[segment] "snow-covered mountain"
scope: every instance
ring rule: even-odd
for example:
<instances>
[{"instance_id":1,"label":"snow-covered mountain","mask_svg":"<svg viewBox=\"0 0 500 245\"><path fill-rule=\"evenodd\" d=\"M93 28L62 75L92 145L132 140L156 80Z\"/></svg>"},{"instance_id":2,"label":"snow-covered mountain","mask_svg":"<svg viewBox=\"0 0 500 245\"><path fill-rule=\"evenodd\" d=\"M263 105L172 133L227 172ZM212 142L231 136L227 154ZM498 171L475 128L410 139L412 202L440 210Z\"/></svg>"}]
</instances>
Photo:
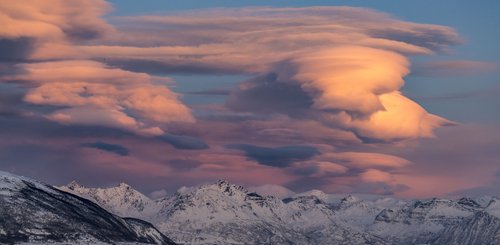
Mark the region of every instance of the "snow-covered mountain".
<instances>
[{"instance_id":1,"label":"snow-covered mountain","mask_svg":"<svg viewBox=\"0 0 500 245\"><path fill-rule=\"evenodd\" d=\"M332 220L333 212L330 208L315 197L299 198L286 203L279 199L271 196L265 197L249 192L241 186L234 185L224 181L219 181L214 184L205 185L187 191L179 192L166 201L158 216L150 220L156 224L159 229L176 241L191 244L318 244L382 244L382 240L362 231L347 229L338 225Z\"/></svg>"},{"instance_id":2,"label":"snow-covered mountain","mask_svg":"<svg viewBox=\"0 0 500 245\"><path fill-rule=\"evenodd\" d=\"M187 244L430 244L451 244L458 239L455 235L448 235L462 229L470 231L465 236L471 241L494 241L486 244L498 244L498 228L491 228L482 233L474 230L484 224L494 224L498 218L500 207L498 198L486 197L479 199L462 198L457 200L438 199L406 201L384 196L368 195L334 195L315 190L295 195L282 200L272 196L261 196L224 180L211 184L181 189L172 196L156 200L152 200L129 187L123 184L116 187L105 189L87 188L74 184L61 188L86 197L117 214L126 215L127 210L132 210L129 216L144 219L154 224L161 231L176 242ZM487 215L490 219L473 218L479 214Z\"/></svg>"},{"instance_id":3,"label":"snow-covered mountain","mask_svg":"<svg viewBox=\"0 0 500 245\"><path fill-rule=\"evenodd\" d=\"M431 244L440 245L452 245L456 244L471 245L481 244L488 245L496 245L500 244L500 219L484 211L474 212L475 214L462 220L457 224L450 226L443 230L435 240L433 240Z\"/></svg>"},{"instance_id":4,"label":"snow-covered mountain","mask_svg":"<svg viewBox=\"0 0 500 245\"><path fill-rule=\"evenodd\" d=\"M79 196L90 200L98 204L105 209L110 211L117 215L124 217L132 217L137 218L153 216L158 212L160 205L156 202L152 200L125 183L121 183L115 187L105 188L87 188L74 181L65 186L58 187L59 189Z\"/></svg>"},{"instance_id":5,"label":"snow-covered mountain","mask_svg":"<svg viewBox=\"0 0 500 245\"><path fill-rule=\"evenodd\" d=\"M125 243L174 244L171 240L166 237L148 222L132 219L123 219L110 213L89 200L64 192L53 187L27 178L14 175L0 171L0 243L7 244L24 242L45 244L56 242L73 244L78 243Z\"/></svg>"},{"instance_id":6,"label":"snow-covered mountain","mask_svg":"<svg viewBox=\"0 0 500 245\"><path fill-rule=\"evenodd\" d=\"M464 198L457 200L440 199L434 198L434 199L423 201L419 200L408 203L398 208L388 208L381 211L375 218L375 222L369 228L369 232L383 237L387 240L397 244L425 244L435 237L446 228L451 227L472 216L476 213L485 209L472 199Z\"/></svg>"}]
</instances>

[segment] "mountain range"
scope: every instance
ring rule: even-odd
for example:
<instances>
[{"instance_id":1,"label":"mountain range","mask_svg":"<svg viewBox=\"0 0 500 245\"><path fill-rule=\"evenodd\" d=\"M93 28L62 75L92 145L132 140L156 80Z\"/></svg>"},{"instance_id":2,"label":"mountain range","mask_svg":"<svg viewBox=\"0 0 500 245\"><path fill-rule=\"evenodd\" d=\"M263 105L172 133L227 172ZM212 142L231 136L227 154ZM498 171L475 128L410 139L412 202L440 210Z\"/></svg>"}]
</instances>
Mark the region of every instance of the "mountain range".
<instances>
[{"instance_id":1,"label":"mountain range","mask_svg":"<svg viewBox=\"0 0 500 245\"><path fill-rule=\"evenodd\" d=\"M195 187L184 187L168 197L152 199L124 183L108 188L88 188L74 182L58 188L27 178L0 171L0 243L131 244L338 244L477 244L500 245L500 198L494 197L448 199L438 198L419 200L404 200L386 196L368 195L347 195L329 194L316 190L298 194L282 199L272 196L264 196L223 180Z\"/></svg>"},{"instance_id":2,"label":"mountain range","mask_svg":"<svg viewBox=\"0 0 500 245\"><path fill-rule=\"evenodd\" d=\"M221 180L215 183L192 187L183 187L172 195L154 200L149 198L130 186L123 183L111 188L87 188L74 182L60 189L91 200L111 212L121 216L128 216L148 221L155 225L162 233L176 242L183 244L446 244L479 244L500 245L500 198L492 197L448 199L436 198L421 200L404 200L386 196L368 195L341 195L327 194L318 190L302 193L283 199L271 196L264 196L249 191L243 187Z\"/></svg>"}]
</instances>

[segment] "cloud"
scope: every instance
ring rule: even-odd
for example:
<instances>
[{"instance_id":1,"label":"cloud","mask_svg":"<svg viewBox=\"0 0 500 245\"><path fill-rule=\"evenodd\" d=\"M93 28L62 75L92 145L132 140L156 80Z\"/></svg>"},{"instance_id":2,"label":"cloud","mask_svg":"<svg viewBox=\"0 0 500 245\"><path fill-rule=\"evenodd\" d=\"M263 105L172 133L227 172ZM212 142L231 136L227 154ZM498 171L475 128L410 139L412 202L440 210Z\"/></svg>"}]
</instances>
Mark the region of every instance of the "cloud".
<instances>
[{"instance_id":1,"label":"cloud","mask_svg":"<svg viewBox=\"0 0 500 245\"><path fill-rule=\"evenodd\" d=\"M70 124L92 126L102 126L112 128L116 128L137 133L137 134L147 136L155 136L164 134L164 131L158 127L147 127L142 123L135 120L135 118L131 117L119 110L110 110L93 107L73 107L75 108L61 109L56 111L46 116L49 119L66 125Z\"/></svg>"},{"instance_id":2,"label":"cloud","mask_svg":"<svg viewBox=\"0 0 500 245\"><path fill-rule=\"evenodd\" d=\"M392 93L380 95L380 99L384 109L374 113L366 120L358 120L352 122L354 131L365 138L382 139L389 140L408 139L426 137L434 137L433 130L439 127L449 125L453 125L454 123L436 115L431 114L415 102L405 97L399 92L392 92Z\"/></svg>"},{"instance_id":3,"label":"cloud","mask_svg":"<svg viewBox=\"0 0 500 245\"><path fill-rule=\"evenodd\" d=\"M221 88L219 89L209 89L197 91L195 91L187 93L187 94L196 95L206 95L221 96L225 96L230 94L230 90L228 89Z\"/></svg>"},{"instance_id":4,"label":"cloud","mask_svg":"<svg viewBox=\"0 0 500 245\"><path fill-rule=\"evenodd\" d=\"M42 57L46 59L65 57L71 59L70 55L75 55L75 49L71 43L101 38L106 34L114 33L114 28L100 17L110 11L111 5L105 1L101 0L78 0L74 1L70 4L62 0L52 0L44 1L28 0L30 1L20 2L0 3L0 21L4 27L0 32L0 45L1 49L0 61L27 61L36 57Z\"/></svg>"},{"instance_id":5,"label":"cloud","mask_svg":"<svg viewBox=\"0 0 500 245\"><path fill-rule=\"evenodd\" d=\"M14 75L4 77L3 80L10 80L28 82L39 84L54 82L73 81L96 83L101 83L105 82L119 84L142 84L150 82L152 78L151 76L145 73L136 73L117 68L111 67L97 61L85 60L64 60L60 61L49 61L33 63L22 63L15 66L21 71Z\"/></svg>"},{"instance_id":6,"label":"cloud","mask_svg":"<svg viewBox=\"0 0 500 245\"><path fill-rule=\"evenodd\" d=\"M448 46L460 43L460 39L454 30L448 27L400 21L382 13L367 9L342 7L275 8L221 9L166 16L142 16L118 18L115 35L101 35L114 29L99 17L110 9L106 3L97 0L90 3L82 1L70 6L62 1L53 2L61 7L56 11L50 10L43 16L46 6L36 6L32 9L19 6L3 6L3 10L22 31L5 30L3 34L6 38L34 38L38 42L32 58L38 60L58 58L70 60L17 65L21 73L3 79L35 82L50 87L47 83L67 83L74 79L78 82L112 84L119 94L90 95L88 102L106 98L112 107L107 110L123 112L141 124L162 128L163 124L174 121L194 122L190 110L179 101L176 94L155 84L153 78L148 75L112 67L90 59L117 65L149 64L165 70L184 67L192 73L198 70L208 72L228 71L243 74L263 74L244 83L230 95L226 105L233 110L269 114L284 114L295 117L308 117L334 128L352 131L361 138L386 141L433 136L432 130L449 122L443 119L428 113L420 106L402 95L399 90L404 84L403 77L409 72L407 54L427 54L443 50ZM43 88L33 88L26 101L49 105L56 98L39 100L48 93L40 93ZM16 7L25 12L28 20L11 13ZM36 22L41 28L24 28L27 21ZM81 40L99 38L94 43L82 45ZM74 10L82 8L81 13L72 14ZM91 105L103 110L104 105ZM393 127L404 123L405 127ZM135 91L125 87L125 83ZM83 23L79 20L90 19ZM47 18L53 14L56 18ZM46 39L56 42L42 41Z\"/></svg>"},{"instance_id":7,"label":"cloud","mask_svg":"<svg viewBox=\"0 0 500 245\"><path fill-rule=\"evenodd\" d=\"M409 73L409 63L405 55L414 54L429 54L461 42L455 31L448 27L413 23L400 21L378 12L366 9L342 7L276 8L254 8L199 11L195 14L163 16L139 16L118 19L118 29L114 36L102 36L95 45L72 45L68 40L99 37L90 33L100 33L111 27L99 17L109 9L104 3L95 1L93 6L82 2L80 7L88 9L82 16L66 16L74 8L64 5L61 22L50 26L49 31L39 34L26 32L34 37L63 36L64 42L58 42L61 47L70 47L65 51L57 54L57 58L88 58L109 62L114 65L133 64L154 64L167 70L182 67L192 71L229 71L235 73L263 74L242 84L231 93L226 104L231 110L268 114L284 114L295 117L306 117L313 118L331 127L350 130L363 139L384 140L396 140L433 136L432 130L449 122L443 119L428 113L420 106L402 95L399 90L404 84L403 77ZM189 111L170 90L154 85L148 75L110 67L95 61L65 61L57 63L49 62L19 65L24 72L10 79L35 81L44 83L72 79L88 83L107 79L106 83L143 83L147 86L135 85L133 93L122 93L128 98L113 102L115 111L132 110L134 115L126 113L140 124L194 121ZM48 58L53 52L44 52L50 49L50 44L44 42L34 56L38 59ZM27 101L41 103L31 98L46 96L35 88ZM95 27L77 22L83 17L90 18ZM118 97L122 95L102 95L107 98ZM169 30L168 36L157 30ZM120 93L123 86L114 85ZM54 66L60 67L56 73ZM51 100L43 100L48 105ZM399 128L393 125L406 125ZM116 105L123 107L116 110Z\"/></svg>"},{"instance_id":8,"label":"cloud","mask_svg":"<svg viewBox=\"0 0 500 245\"><path fill-rule=\"evenodd\" d=\"M159 139L163 141L168 143L174 147L178 149L189 150L201 150L208 149L209 147L202 139L195 137L189 136L177 135L165 134L167 135L160 136Z\"/></svg>"},{"instance_id":9,"label":"cloud","mask_svg":"<svg viewBox=\"0 0 500 245\"><path fill-rule=\"evenodd\" d=\"M86 46L81 48L86 55L112 60L118 64L149 64L140 66L151 71L149 67L154 66L156 71L163 66L163 70L195 73L196 71L205 72L260 73L268 71L276 63L327 47L348 45L368 47L408 54L427 54L461 42L455 31L448 27L413 23L396 20L387 15L369 9L342 7L310 7L308 8L256 8L208 10L188 12L166 16L145 16L125 17L117 20L120 31L126 33L107 40L109 45Z\"/></svg>"},{"instance_id":10,"label":"cloud","mask_svg":"<svg viewBox=\"0 0 500 245\"><path fill-rule=\"evenodd\" d=\"M287 188L279 185L267 184L265 185L248 187L249 192L250 191L255 192L260 195L267 196L274 196L282 199L288 197L289 197L295 194L296 193Z\"/></svg>"},{"instance_id":11,"label":"cloud","mask_svg":"<svg viewBox=\"0 0 500 245\"><path fill-rule=\"evenodd\" d=\"M399 195L414 197L446 196L467 195L479 196L498 186L498 176L494 175L500 171L498 163L500 153L497 149L499 142L500 131L497 123L489 124L463 124L452 127L447 127L439 130L436 139L429 140L425 139L410 147L398 147L390 145L376 148L381 151L390 150L390 154L395 154L410 160L416 164L408 165L399 171L392 172L396 182L411 187Z\"/></svg>"},{"instance_id":12,"label":"cloud","mask_svg":"<svg viewBox=\"0 0 500 245\"><path fill-rule=\"evenodd\" d=\"M292 167L291 171L295 174L312 177L321 178L327 178L331 177L340 176L348 173L349 169L348 167L333 162L325 161L316 161L312 160L312 161L301 162L295 163Z\"/></svg>"},{"instance_id":13,"label":"cloud","mask_svg":"<svg viewBox=\"0 0 500 245\"><path fill-rule=\"evenodd\" d=\"M170 192L176 185L203 183L221 178L254 186L271 183L259 190L286 193L282 186L297 190L321 188L330 192L425 193L442 176L410 175L407 170L423 164L430 171L434 168L420 162L440 163L418 156L409 157L393 147L416 144L411 139L433 137L436 129L451 122L429 112L400 92L410 68L410 55L427 55L447 51L448 47L462 42L456 32L448 27L407 22L369 9L342 7L216 9L158 16L113 17L113 27L101 17L110 9L109 4L98 0L69 2L60 0L47 3L17 4L0 4L0 23L7 23L0 33L0 83L16 86L15 99L4 99L4 88L0 100L0 124L3 166L29 172L38 163L51 178L59 180L68 176L54 176L53 169L60 168L91 183L128 180L140 182L149 192L168 186ZM189 108L171 88L173 80L162 75L173 74L236 74L247 77L234 90L210 89L191 92L197 95L219 95L228 97L225 104L204 104ZM480 69L484 64L451 62L434 66L444 71L473 67ZM119 147L126 146L135 153L122 157L125 151ZM115 154L89 154L96 149L107 151ZM51 144L40 144L41 138ZM84 147L73 147L89 141Z\"/></svg>"},{"instance_id":14,"label":"cloud","mask_svg":"<svg viewBox=\"0 0 500 245\"><path fill-rule=\"evenodd\" d=\"M126 148L118 144L112 144L100 141L97 141L93 143L82 143L81 146L84 147L93 148L113 153L122 156L128 156L130 151Z\"/></svg>"},{"instance_id":15,"label":"cloud","mask_svg":"<svg viewBox=\"0 0 500 245\"><path fill-rule=\"evenodd\" d=\"M170 159L172 160L168 160L168 165L172 167L179 170L191 170L201 166L203 163L197 160L193 159Z\"/></svg>"},{"instance_id":16,"label":"cloud","mask_svg":"<svg viewBox=\"0 0 500 245\"><path fill-rule=\"evenodd\" d=\"M153 84L153 78L143 73L135 73L114 68L110 68L101 63L83 60L85 61L67 61L45 62L21 65L22 73L4 79L29 81L41 84L29 90L25 97L25 101L33 104L57 106L67 106L72 107L76 110L83 110L90 112L92 108L96 109L95 115L99 115L99 111L108 111L114 115L122 114L122 117L128 117L136 121L137 128L141 128L148 123L160 126L165 123L172 122L190 122L194 121L189 109L178 100L178 95L174 93L165 86ZM66 123L79 123L74 120L66 120ZM48 117L60 121L57 117L52 116ZM132 112L126 116L125 110ZM65 109L66 114L71 109ZM112 126L109 122L105 126ZM54 114L63 114L60 112Z\"/></svg>"},{"instance_id":17,"label":"cloud","mask_svg":"<svg viewBox=\"0 0 500 245\"><path fill-rule=\"evenodd\" d=\"M403 57L393 54L397 61L390 67L390 58L384 58L386 66L377 60L387 53L365 48L340 48L334 52L338 57L322 54L321 58L300 62L311 63L309 67L303 63L300 69L291 77L272 74L254 78L244 82L230 94L226 104L232 111L242 111L263 114L280 113L296 118L310 118L321 122L331 127L352 131L360 138L366 141L385 141L424 137L433 137L433 129L452 123L447 120L429 113L419 105L402 95L398 90L403 84L402 76L407 72L406 61ZM372 61L369 57L370 51L374 51ZM282 68L282 72L288 72L294 68L288 69ZM359 57L355 57L355 52L359 52Z\"/></svg>"},{"instance_id":18,"label":"cloud","mask_svg":"<svg viewBox=\"0 0 500 245\"><path fill-rule=\"evenodd\" d=\"M389 182L393 181L393 178L390 173L389 173L375 169L367 169L366 171L361 174L361 179L366 182L383 182L381 183Z\"/></svg>"},{"instance_id":19,"label":"cloud","mask_svg":"<svg viewBox=\"0 0 500 245\"><path fill-rule=\"evenodd\" d=\"M233 111L260 114L283 114L293 117L306 117L334 128L351 131L366 142L385 142L433 136L433 129L451 123L444 119L429 113L423 108L403 95L400 90L404 85L404 78L409 72L410 63L407 56L414 54L429 54L446 51L447 47L461 42L456 32L448 27L400 21L382 13L367 9L343 7L312 7L308 8L258 8L206 10L167 16L141 16L121 18L119 31L128 34L126 40L120 36L105 40L108 44L78 47L87 56L108 61L117 65L146 63L172 71L181 66L193 72L217 73L224 72L256 75L232 91L225 105ZM155 33L146 38L143 33ZM127 27L127 23L134 23L134 27ZM168 30L168 35L157 30Z\"/></svg>"},{"instance_id":20,"label":"cloud","mask_svg":"<svg viewBox=\"0 0 500 245\"><path fill-rule=\"evenodd\" d=\"M24 37L20 37L15 39L4 39L0 38L0 61L7 62L13 62L20 61L31 55L34 50L34 42L32 39Z\"/></svg>"},{"instance_id":21,"label":"cloud","mask_svg":"<svg viewBox=\"0 0 500 245\"><path fill-rule=\"evenodd\" d=\"M97 41L116 30L101 17L112 8L107 2L100 0L83 1L79 0L71 2L56 0L50 0L45 2L33 1L26 3L16 3L0 4L0 21L7 27L0 29L0 62L9 62L7 68L10 72L1 74L0 82L15 83L24 88L26 92L23 102L46 106L45 110L39 109L38 113L43 114L48 119L67 124L90 125L113 127L143 135L162 135L167 124L173 122L194 122L190 109L179 100L179 95L173 92L166 86L170 79L161 77L153 77L144 73L137 73L113 67L101 62L94 61L79 50L78 45L89 40Z\"/></svg>"},{"instance_id":22,"label":"cloud","mask_svg":"<svg viewBox=\"0 0 500 245\"><path fill-rule=\"evenodd\" d=\"M263 165L277 167L281 168L290 166L294 161L302 160L306 160L320 153L315 147L307 146L285 146L273 148L269 147L262 147L253 145L243 144L235 144L229 145L226 148L240 150L244 151L247 157L256 161Z\"/></svg>"},{"instance_id":23,"label":"cloud","mask_svg":"<svg viewBox=\"0 0 500 245\"><path fill-rule=\"evenodd\" d=\"M407 160L396 156L378 153L356 152L340 152L336 153L327 153L319 156L318 159L327 159L334 162L342 163L350 167L355 167L363 169L370 168L400 168L405 166L411 163Z\"/></svg>"},{"instance_id":24,"label":"cloud","mask_svg":"<svg viewBox=\"0 0 500 245\"><path fill-rule=\"evenodd\" d=\"M402 78L408 71L408 61L402 56L396 53L383 50L363 47L349 46L345 46L337 48L322 50L316 53L308 53L301 57L297 58L293 61L298 66L297 71L293 76L294 79L299 81L304 89L311 94L317 94L314 99L313 107L319 109L342 110L342 111L363 113L368 115L384 108L380 100L379 95L385 94L399 89L404 83Z\"/></svg>"},{"instance_id":25,"label":"cloud","mask_svg":"<svg viewBox=\"0 0 500 245\"><path fill-rule=\"evenodd\" d=\"M58 40L67 38L72 39L90 39L103 35L113 29L110 25L100 18L111 9L110 5L106 2L102 0L79 0L75 1L70 4L63 0L33 1L25 2L0 3L0 22L4 23L4 27L0 32L0 37L10 39L25 37L35 38L43 41L48 40Z\"/></svg>"},{"instance_id":26,"label":"cloud","mask_svg":"<svg viewBox=\"0 0 500 245\"><path fill-rule=\"evenodd\" d=\"M271 73L266 75L256 77L242 83L234 90L232 92L226 102L226 106L230 109L234 111L250 112L266 114L279 113L287 114L293 116L303 114L313 103L312 97L304 91L298 83L291 83L278 80L278 75L274 73Z\"/></svg>"},{"instance_id":27,"label":"cloud","mask_svg":"<svg viewBox=\"0 0 500 245\"><path fill-rule=\"evenodd\" d=\"M150 193L149 195L153 200L158 199L165 197L169 194L167 190L163 189L159 190L157 190Z\"/></svg>"},{"instance_id":28,"label":"cloud","mask_svg":"<svg viewBox=\"0 0 500 245\"><path fill-rule=\"evenodd\" d=\"M24 101L32 104L52 106L69 107L52 113L46 117L59 122L89 125L100 125L110 127L116 127L142 134L151 134L155 135L162 134L160 127L169 122L190 122L194 121L189 109L178 100L178 95L174 93L165 86L153 84L153 77L143 73L136 73L109 67L99 62L83 60L74 60L70 61L42 62L18 65L20 73L4 77L5 81L23 81L31 87L24 97ZM82 112L91 117L86 119L75 114Z\"/></svg>"}]
</instances>

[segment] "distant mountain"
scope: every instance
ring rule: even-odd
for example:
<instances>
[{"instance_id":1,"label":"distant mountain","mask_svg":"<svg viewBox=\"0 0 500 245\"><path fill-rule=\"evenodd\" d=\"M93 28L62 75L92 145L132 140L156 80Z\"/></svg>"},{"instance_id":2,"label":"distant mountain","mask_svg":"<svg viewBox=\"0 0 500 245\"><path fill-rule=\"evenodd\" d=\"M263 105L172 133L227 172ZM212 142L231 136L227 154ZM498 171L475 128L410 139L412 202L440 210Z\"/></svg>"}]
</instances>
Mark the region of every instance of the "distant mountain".
<instances>
[{"instance_id":1,"label":"distant mountain","mask_svg":"<svg viewBox=\"0 0 500 245\"><path fill-rule=\"evenodd\" d=\"M375 218L375 222L369 228L370 233L379 235L396 244L426 244L433 239L445 229L451 227L472 216L477 212L484 210L478 203L473 200L468 198L464 198L457 200L440 199L435 198L430 200L419 200L408 203L398 208L390 208L382 210Z\"/></svg>"},{"instance_id":2,"label":"distant mountain","mask_svg":"<svg viewBox=\"0 0 500 245\"><path fill-rule=\"evenodd\" d=\"M105 209L110 211L117 215L125 217L131 217L138 218L152 216L158 212L160 205L156 202L152 200L125 183L121 183L115 187L105 188L87 188L74 181L65 186L59 187L59 189L79 196L95 202Z\"/></svg>"},{"instance_id":3,"label":"distant mountain","mask_svg":"<svg viewBox=\"0 0 500 245\"><path fill-rule=\"evenodd\" d=\"M333 210L316 197L301 197L287 202L271 196L266 197L250 192L243 187L231 184L226 181L219 181L215 183L193 188L183 188L170 197L157 200L146 199L136 191L118 186L106 189L86 188L79 185L71 184L60 188L91 198L104 207L117 207L113 212L123 215L123 210L133 210L132 214L139 215L138 218L152 222L158 229L178 243L193 244L332 244L383 244L383 240L367 233L339 226L332 220ZM110 193L128 193L127 196L137 198L122 198ZM137 209L137 201L130 200L138 200L149 205ZM104 196L113 196L112 200L105 200ZM150 210L145 212L139 210Z\"/></svg>"},{"instance_id":4,"label":"distant mountain","mask_svg":"<svg viewBox=\"0 0 500 245\"><path fill-rule=\"evenodd\" d=\"M440 233L436 239L432 241L432 244L439 245L456 245L454 244L473 245L479 244L486 245L496 245L500 244L500 219L484 211L480 211L456 224L448 227Z\"/></svg>"},{"instance_id":5,"label":"distant mountain","mask_svg":"<svg viewBox=\"0 0 500 245\"><path fill-rule=\"evenodd\" d=\"M258 244L383 244L382 240L364 232L345 228L337 225L332 219L333 211L326 205L316 198L301 198L286 203L279 199L271 196L265 197L249 192L243 187L231 184L225 181L219 181L216 183L202 186L186 191L177 193L171 198L167 199L156 220L151 219L161 231L170 236L177 242L193 244L230 244L235 243Z\"/></svg>"},{"instance_id":6,"label":"distant mountain","mask_svg":"<svg viewBox=\"0 0 500 245\"><path fill-rule=\"evenodd\" d=\"M96 243L108 243L112 244L121 243L173 244L171 240L166 237L150 224L144 221L129 219L123 219L110 213L89 200L64 192L53 187L27 178L14 175L0 171L0 243L5 244L25 242L46 244L55 242L76 244L81 243L89 244Z\"/></svg>"},{"instance_id":7,"label":"distant mountain","mask_svg":"<svg viewBox=\"0 0 500 245\"><path fill-rule=\"evenodd\" d=\"M153 223L158 229L176 242L186 244L432 244L462 244L465 238L459 236L461 230L467 231L466 235L471 242L465 244L481 244L486 241L498 245L498 227L494 226L500 212L499 198L485 197L478 199L462 198L457 200L437 199L407 201L385 196L369 195L334 195L315 190L295 195L282 200L272 196L261 196L242 187L222 180L212 184L180 189L172 196L153 201L125 184L105 189L83 187L74 183L61 188L90 199L113 213L142 219ZM473 218L482 215L490 218L486 219Z\"/></svg>"}]
</instances>

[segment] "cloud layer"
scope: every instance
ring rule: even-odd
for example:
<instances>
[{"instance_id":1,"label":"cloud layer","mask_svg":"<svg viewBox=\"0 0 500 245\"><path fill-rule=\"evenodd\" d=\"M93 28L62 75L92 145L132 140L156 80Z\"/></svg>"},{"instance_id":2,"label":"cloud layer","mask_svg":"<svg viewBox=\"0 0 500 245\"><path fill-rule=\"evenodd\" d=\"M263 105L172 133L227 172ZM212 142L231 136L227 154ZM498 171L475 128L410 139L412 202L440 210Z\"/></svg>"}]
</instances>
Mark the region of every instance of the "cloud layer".
<instances>
[{"instance_id":1,"label":"cloud layer","mask_svg":"<svg viewBox=\"0 0 500 245\"><path fill-rule=\"evenodd\" d=\"M120 26L120 31L128 34L126 39L119 35L106 39L107 45L79 47L88 56L109 60L119 66L156 73L166 72L229 73L263 74L240 85L231 95L227 104L229 108L257 113L277 113L295 116L305 114L326 125L352 131L365 140L389 141L433 136L432 130L450 122L431 114L399 92L404 83L403 77L409 73L409 63L407 55L426 54L446 51L448 46L460 43L460 39L454 30L448 27L399 21L381 13L366 9L343 7L312 7L308 8L262 8L210 10L181 15L125 17L119 20L133 27ZM158 32L143 39L143 32Z\"/></svg>"},{"instance_id":2,"label":"cloud layer","mask_svg":"<svg viewBox=\"0 0 500 245\"><path fill-rule=\"evenodd\" d=\"M24 101L33 104L65 108L54 110L45 116L51 120L68 124L96 125L118 128L144 135L162 135L167 122L193 122L194 120L189 109L178 100L179 96L166 87L165 78L153 77L144 73L136 73L113 67L93 60L78 50L78 45L91 41L96 41L115 32L114 28L100 17L112 8L107 2L99 0L66 2L68 1L50 0L52 1L31 1L27 3L0 3L0 20L5 27L0 32L0 43L4 51L1 60L15 72L1 77L1 81L18 84L28 89Z\"/></svg>"},{"instance_id":3,"label":"cloud layer","mask_svg":"<svg viewBox=\"0 0 500 245\"><path fill-rule=\"evenodd\" d=\"M448 52L449 47L460 43L461 39L453 29L444 26L406 22L370 9L343 7L217 9L143 16L102 18L112 7L104 1L33 1L29 3L0 3L0 23L7 28L0 29L0 131L4 137L0 142L0 156L2 168L30 172L29 162L47 170L44 174L63 182L68 180L50 173L52 169L63 170L90 183L104 183L124 180L159 195L178 186L202 183L220 178L252 186L254 190L265 194L276 193L285 196L297 191L318 188L331 192L366 192L384 194L424 195L428 193L409 169L422 173L420 158L407 152L422 138L433 138L435 129L454 123L429 112L402 92L407 74L433 76L467 67L477 70L493 69L491 64L464 60L429 63L417 66L417 71L412 73L410 59L416 55L433 55ZM209 88L200 82L188 95L225 97L225 103L184 103L172 77L180 74L209 76L236 74L246 79L233 82L234 87ZM17 161L27 165L10 164Z\"/></svg>"}]
</instances>

